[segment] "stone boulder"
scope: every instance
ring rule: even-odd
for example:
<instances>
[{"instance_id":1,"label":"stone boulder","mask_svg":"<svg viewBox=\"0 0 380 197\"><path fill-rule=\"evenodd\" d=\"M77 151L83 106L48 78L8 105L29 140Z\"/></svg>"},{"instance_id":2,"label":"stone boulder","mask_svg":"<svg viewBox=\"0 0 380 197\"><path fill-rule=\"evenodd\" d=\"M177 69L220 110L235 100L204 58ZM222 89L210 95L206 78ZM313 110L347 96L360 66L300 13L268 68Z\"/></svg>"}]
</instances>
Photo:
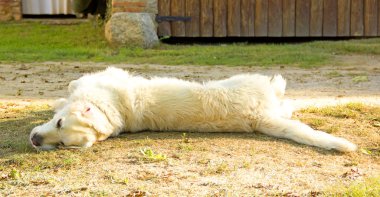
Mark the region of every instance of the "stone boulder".
<instances>
[{"instance_id":1,"label":"stone boulder","mask_svg":"<svg viewBox=\"0 0 380 197\"><path fill-rule=\"evenodd\" d=\"M126 46L147 48L151 48L159 43L158 37L156 31L156 27L151 15L152 14L146 13L137 13L122 12L118 13L114 13L110 19L107 23L105 27L105 36L108 41L113 45L120 46Z\"/></svg>"}]
</instances>

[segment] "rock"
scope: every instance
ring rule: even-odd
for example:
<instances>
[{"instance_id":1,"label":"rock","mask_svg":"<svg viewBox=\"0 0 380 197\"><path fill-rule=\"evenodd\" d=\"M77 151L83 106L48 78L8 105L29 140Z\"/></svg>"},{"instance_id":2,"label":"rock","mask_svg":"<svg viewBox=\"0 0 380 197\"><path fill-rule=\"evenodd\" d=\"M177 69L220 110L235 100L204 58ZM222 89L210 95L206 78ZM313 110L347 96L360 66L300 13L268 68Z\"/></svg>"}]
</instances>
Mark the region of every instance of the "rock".
<instances>
[{"instance_id":1,"label":"rock","mask_svg":"<svg viewBox=\"0 0 380 197\"><path fill-rule=\"evenodd\" d=\"M151 48L159 43L155 25L150 13L134 13L122 12L113 14L109 21L107 23L105 27L105 36L108 41L113 45L120 46L126 46L147 48Z\"/></svg>"}]
</instances>

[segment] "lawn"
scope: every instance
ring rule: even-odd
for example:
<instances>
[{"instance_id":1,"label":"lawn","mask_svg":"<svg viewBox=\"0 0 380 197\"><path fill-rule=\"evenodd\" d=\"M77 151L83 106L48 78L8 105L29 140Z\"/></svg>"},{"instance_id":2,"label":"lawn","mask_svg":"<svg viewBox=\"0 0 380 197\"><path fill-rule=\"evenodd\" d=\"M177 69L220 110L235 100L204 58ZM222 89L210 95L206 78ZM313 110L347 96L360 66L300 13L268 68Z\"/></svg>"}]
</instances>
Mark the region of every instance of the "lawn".
<instances>
[{"instance_id":1,"label":"lawn","mask_svg":"<svg viewBox=\"0 0 380 197\"><path fill-rule=\"evenodd\" d=\"M290 44L284 43L269 43L265 44L255 43L218 43L184 44L180 45L172 44L162 44L152 49L145 50L137 48L113 48L108 45L103 36L103 28L93 21L82 23L63 25L50 24L46 22L27 22L16 22L0 23L0 62L35 62L58 61L85 61L119 63L142 64L183 65L216 65L239 66L262 66L287 65L305 67L312 67L324 65L341 64L341 58L337 59L336 57L354 55L380 55L380 39L376 38L372 39L335 41L316 41Z\"/></svg>"},{"instance_id":2,"label":"lawn","mask_svg":"<svg viewBox=\"0 0 380 197\"><path fill-rule=\"evenodd\" d=\"M345 154L297 144L288 140L277 139L256 133L213 133L147 132L128 134L99 143L88 149L64 149L48 152L37 152L28 145L28 134L33 127L49 119L53 113L46 104L22 104L3 101L0 105L0 146L0 195L37 195L41 196L64 195L87 195L91 196L134 195L141 196L146 194L172 196L245 196L249 195L296 196L302 195L313 196L376 196L380 191L379 163L380 155L380 135L378 128L380 113L380 108L356 103L320 108L307 108L296 112L294 118L302 120L317 129L323 129L330 133L350 139L360 146L359 152Z\"/></svg>"}]
</instances>

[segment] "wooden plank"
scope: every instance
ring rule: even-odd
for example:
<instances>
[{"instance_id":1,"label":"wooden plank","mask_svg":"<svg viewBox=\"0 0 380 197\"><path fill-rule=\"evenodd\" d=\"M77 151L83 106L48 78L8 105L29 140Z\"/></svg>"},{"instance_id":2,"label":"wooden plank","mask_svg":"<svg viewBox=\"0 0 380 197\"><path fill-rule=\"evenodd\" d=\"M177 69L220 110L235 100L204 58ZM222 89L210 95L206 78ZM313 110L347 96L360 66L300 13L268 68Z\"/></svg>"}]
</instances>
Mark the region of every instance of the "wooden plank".
<instances>
[{"instance_id":1,"label":"wooden plank","mask_svg":"<svg viewBox=\"0 0 380 197\"><path fill-rule=\"evenodd\" d=\"M185 0L171 0L171 16L185 16ZM182 21L173 21L175 22L171 22L171 26L172 36L177 37L184 37L185 35L185 23Z\"/></svg>"},{"instance_id":2,"label":"wooden plank","mask_svg":"<svg viewBox=\"0 0 380 197\"><path fill-rule=\"evenodd\" d=\"M214 17L214 37L223 37L227 36L227 2L224 0L214 0L213 12L214 14L213 19Z\"/></svg>"},{"instance_id":3,"label":"wooden plank","mask_svg":"<svg viewBox=\"0 0 380 197\"><path fill-rule=\"evenodd\" d=\"M228 36L234 36L232 37L239 36L240 36L240 27L241 23L240 8L240 0L239 1L233 0L227 0L227 23L227 32Z\"/></svg>"},{"instance_id":4,"label":"wooden plank","mask_svg":"<svg viewBox=\"0 0 380 197\"><path fill-rule=\"evenodd\" d=\"M377 34L377 23L378 17L377 19L378 11L378 4L377 0L364 0L364 35L367 36L376 36Z\"/></svg>"},{"instance_id":5,"label":"wooden plank","mask_svg":"<svg viewBox=\"0 0 380 197\"><path fill-rule=\"evenodd\" d=\"M378 27L377 36L380 36L380 3L378 3L378 17L377 15Z\"/></svg>"},{"instance_id":6,"label":"wooden plank","mask_svg":"<svg viewBox=\"0 0 380 197\"><path fill-rule=\"evenodd\" d=\"M191 17L191 20L185 23L186 31L186 37L199 37L200 35L200 5L199 0L186 0L186 16Z\"/></svg>"},{"instance_id":7,"label":"wooden plank","mask_svg":"<svg viewBox=\"0 0 380 197\"><path fill-rule=\"evenodd\" d=\"M363 0L351 0L351 22L350 35L353 36L363 36L364 34L364 22L363 13L364 9Z\"/></svg>"},{"instance_id":8,"label":"wooden plank","mask_svg":"<svg viewBox=\"0 0 380 197\"><path fill-rule=\"evenodd\" d=\"M324 4L323 19L324 17L323 24L323 36L326 37L336 37L337 35L337 9L338 11L337 4L337 0L324 0Z\"/></svg>"},{"instance_id":9,"label":"wooden plank","mask_svg":"<svg viewBox=\"0 0 380 197\"><path fill-rule=\"evenodd\" d=\"M268 36L271 37L281 37L282 35L282 0L269 0L268 5Z\"/></svg>"},{"instance_id":10,"label":"wooden plank","mask_svg":"<svg viewBox=\"0 0 380 197\"><path fill-rule=\"evenodd\" d=\"M311 3L310 22L310 36L322 36L323 18L323 0L312 0Z\"/></svg>"},{"instance_id":11,"label":"wooden plank","mask_svg":"<svg viewBox=\"0 0 380 197\"><path fill-rule=\"evenodd\" d=\"M309 28L310 22L309 24L310 18L310 0L296 0L296 36L299 37L308 37L309 35Z\"/></svg>"},{"instance_id":12,"label":"wooden plank","mask_svg":"<svg viewBox=\"0 0 380 197\"><path fill-rule=\"evenodd\" d=\"M295 36L295 1L297 0L283 0L283 36L286 37L290 37Z\"/></svg>"},{"instance_id":13,"label":"wooden plank","mask_svg":"<svg viewBox=\"0 0 380 197\"><path fill-rule=\"evenodd\" d=\"M170 0L158 0L158 14L162 16L169 16L170 14ZM171 26L169 22L160 22L158 26L158 36L171 36Z\"/></svg>"},{"instance_id":14,"label":"wooden plank","mask_svg":"<svg viewBox=\"0 0 380 197\"><path fill-rule=\"evenodd\" d=\"M350 35L350 15L351 5L349 0L338 0L338 23L337 36L344 36L346 37Z\"/></svg>"},{"instance_id":15,"label":"wooden plank","mask_svg":"<svg viewBox=\"0 0 380 197\"><path fill-rule=\"evenodd\" d=\"M255 16L254 23L255 36L258 37L266 37L268 32L267 33L268 25L268 1L266 0L256 0L255 11Z\"/></svg>"},{"instance_id":16,"label":"wooden plank","mask_svg":"<svg viewBox=\"0 0 380 197\"><path fill-rule=\"evenodd\" d=\"M200 31L201 37L212 37L213 35L213 0L201 0L200 3L201 12L200 13Z\"/></svg>"},{"instance_id":17,"label":"wooden plank","mask_svg":"<svg viewBox=\"0 0 380 197\"><path fill-rule=\"evenodd\" d=\"M241 29L240 36L254 36L254 12L255 0L241 0Z\"/></svg>"}]
</instances>

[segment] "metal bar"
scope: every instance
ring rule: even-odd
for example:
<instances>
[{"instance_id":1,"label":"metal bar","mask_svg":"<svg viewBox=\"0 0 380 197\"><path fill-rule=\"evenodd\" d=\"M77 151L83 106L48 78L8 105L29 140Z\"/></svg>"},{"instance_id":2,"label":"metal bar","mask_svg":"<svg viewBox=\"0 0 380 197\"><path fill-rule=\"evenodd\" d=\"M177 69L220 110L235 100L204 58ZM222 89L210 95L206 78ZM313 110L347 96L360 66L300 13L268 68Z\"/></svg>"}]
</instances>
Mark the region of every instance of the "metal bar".
<instances>
[{"instance_id":1,"label":"metal bar","mask_svg":"<svg viewBox=\"0 0 380 197\"><path fill-rule=\"evenodd\" d=\"M191 19L191 17L177 16L161 16L157 15L155 19L158 23L166 21L190 21Z\"/></svg>"}]
</instances>

